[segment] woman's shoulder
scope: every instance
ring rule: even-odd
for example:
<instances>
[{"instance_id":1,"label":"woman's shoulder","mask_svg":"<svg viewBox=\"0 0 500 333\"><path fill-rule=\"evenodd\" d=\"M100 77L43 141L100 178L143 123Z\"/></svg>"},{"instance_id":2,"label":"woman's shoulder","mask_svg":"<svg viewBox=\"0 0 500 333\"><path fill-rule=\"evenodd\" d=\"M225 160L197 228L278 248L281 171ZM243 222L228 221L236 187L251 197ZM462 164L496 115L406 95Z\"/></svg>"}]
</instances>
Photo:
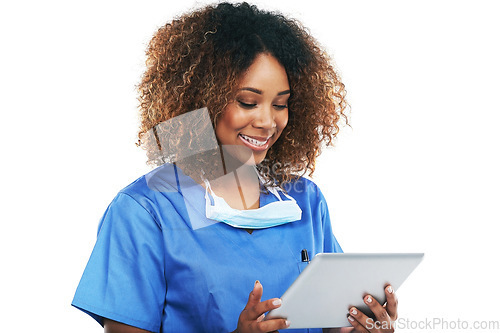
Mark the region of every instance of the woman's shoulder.
<instances>
[{"instance_id":1,"label":"woman's shoulder","mask_svg":"<svg viewBox=\"0 0 500 333\"><path fill-rule=\"evenodd\" d=\"M173 201L172 197L178 194L175 178L170 176L170 170L164 167L160 167L140 176L127 185L120 189L115 195L109 206L116 208L127 208L135 207L140 208L140 206L153 216L157 210L158 206L167 206Z\"/></svg>"},{"instance_id":2,"label":"woman's shoulder","mask_svg":"<svg viewBox=\"0 0 500 333\"><path fill-rule=\"evenodd\" d=\"M142 175L120 190L119 193L127 194L134 197L141 196L150 197L159 192L166 193L177 193L180 179L178 173L172 164L164 164L143 175Z\"/></svg>"},{"instance_id":3,"label":"woman's shoulder","mask_svg":"<svg viewBox=\"0 0 500 333\"><path fill-rule=\"evenodd\" d=\"M125 212L146 218L152 217L159 226L161 218L161 211L167 209L175 204L179 200L174 197L179 195L176 185L176 176L170 176L171 170L166 167L159 167L139 177L118 191L108 206L104 216L107 216L109 212L119 212L118 215L123 214Z\"/></svg>"},{"instance_id":4,"label":"woman's shoulder","mask_svg":"<svg viewBox=\"0 0 500 333\"><path fill-rule=\"evenodd\" d=\"M171 207L185 206L185 200L194 198L199 199L200 195L203 197L199 189L200 185L196 183L193 179L183 174L181 170L173 164L166 163L139 177L118 192L117 197L124 196L129 196L151 213L156 212L160 209L167 209Z\"/></svg>"},{"instance_id":5,"label":"woman's shoulder","mask_svg":"<svg viewBox=\"0 0 500 333\"><path fill-rule=\"evenodd\" d=\"M118 191L117 195L127 195L133 198L146 197L150 197L152 193L151 194L151 189L147 186L146 175L141 175L141 176L137 178L133 181Z\"/></svg>"}]
</instances>

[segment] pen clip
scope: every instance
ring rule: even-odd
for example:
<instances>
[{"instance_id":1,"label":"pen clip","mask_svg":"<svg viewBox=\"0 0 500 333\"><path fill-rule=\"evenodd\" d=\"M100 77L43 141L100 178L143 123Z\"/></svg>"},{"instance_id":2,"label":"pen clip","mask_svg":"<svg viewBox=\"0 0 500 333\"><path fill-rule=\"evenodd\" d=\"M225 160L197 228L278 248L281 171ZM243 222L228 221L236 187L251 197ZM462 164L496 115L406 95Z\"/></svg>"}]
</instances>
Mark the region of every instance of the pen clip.
<instances>
[{"instance_id":1,"label":"pen clip","mask_svg":"<svg viewBox=\"0 0 500 333\"><path fill-rule=\"evenodd\" d=\"M310 262L308 252L306 249L303 249L301 252L301 256L302 262L306 262L308 263Z\"/></svg>"}]
</instances>

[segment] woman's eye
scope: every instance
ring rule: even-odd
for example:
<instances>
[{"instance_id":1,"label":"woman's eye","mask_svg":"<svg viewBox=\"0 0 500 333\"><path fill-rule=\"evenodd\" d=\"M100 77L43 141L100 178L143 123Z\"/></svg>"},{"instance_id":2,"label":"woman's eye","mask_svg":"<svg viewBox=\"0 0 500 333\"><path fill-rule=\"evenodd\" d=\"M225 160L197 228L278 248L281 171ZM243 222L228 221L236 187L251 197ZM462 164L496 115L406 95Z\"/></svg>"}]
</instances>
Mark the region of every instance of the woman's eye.
<instances>
[{"instance_id":1,"label":"woman's eye","mask_svg":"<svg viewBox=\"0 0 500 333\"><path fill-rule=\"evenodd\" d=\"M249 109L254 107L258 104L254 103L246 103L242 101L237 100L239 101L238 102L243 108L247 108Z\"/></svg>"},{"instance_id":2,"label":"woman's eye","mask_svg":"<svg viewBox=\"0 0 500 333\"><path fill-rule=\"evenodd\" d=\"M281 105L275 104L274 107L279 110L282 110L288 107L288 105Z\"/></svg>"}]
</instances>

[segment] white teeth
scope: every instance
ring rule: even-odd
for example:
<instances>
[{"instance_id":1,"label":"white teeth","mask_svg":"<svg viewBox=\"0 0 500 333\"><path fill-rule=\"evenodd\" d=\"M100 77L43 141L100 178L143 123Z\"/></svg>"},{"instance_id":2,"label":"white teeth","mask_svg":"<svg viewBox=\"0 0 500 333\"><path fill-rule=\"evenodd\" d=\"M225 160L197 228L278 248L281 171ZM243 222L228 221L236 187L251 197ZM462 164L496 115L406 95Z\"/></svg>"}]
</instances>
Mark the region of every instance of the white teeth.
<instances>
[{"instance_id":1,"label":"white teeth","mask_svg":"<svg viewBox=\"0 0 500 333\"><path fill-rule=\"evenodd\" d=\"M247 136L242 134L240 134L241 137L252 144L256 146L264 146L267 142L269 138L264 141L260 141Z\"/></svg>"}]
</instances>

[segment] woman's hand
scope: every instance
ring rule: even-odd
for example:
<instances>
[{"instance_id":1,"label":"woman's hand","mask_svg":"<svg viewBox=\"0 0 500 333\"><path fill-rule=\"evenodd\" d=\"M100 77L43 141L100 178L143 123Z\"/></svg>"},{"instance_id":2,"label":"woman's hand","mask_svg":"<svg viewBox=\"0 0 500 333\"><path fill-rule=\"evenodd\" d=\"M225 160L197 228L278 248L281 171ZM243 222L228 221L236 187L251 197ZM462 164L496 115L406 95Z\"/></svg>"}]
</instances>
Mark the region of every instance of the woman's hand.
<instances>
[{"instance_id":1,"label":"woman's hand","mask_svg":"<svg viewBox=\"0 0 500 333\"><path fill-rule=\"evenodd\" d=\"M363 299L365 304L367 304L376 317L376 319L370 318L356 308L352 306L349 311L348 319L353 327L331 328L324 328L322 333L365 333L369 332L374 333L391 333L395 331L394 322L397 318L397 304L398 302L392 286L389 285L385 287L385 291L387 302L383 306L370 295L365 295Z\"/></svg>"},{"instance_id":2,"label":"woman's hand","mask_svg":"<svg viewBox=\"0 0 500 333\"><path fill-rule=\"evenodd\" d=\"M277 332L278 329L284 329L289 326L289 322L284 319L272 319L263 321L266 312L281 306L281 300L277 298L272 299L261 302L262 292L263 294L263 288L259 281L256 281L253 289L249 296L248 301L244 309L239 316L237 329L232 333L271 332Z\"/></svg>"},{"instance_id":3,"label":"woman's hand","mask_svg":"<svg viewBox=\"0 0 500 333\"><path fill-rule=\"evenodd\" d=\"M367 333L365 332L376 333L391 333L395 331L394 322L397 318L397 306L398 302L393 287L389 285L385 287L385 291L387 302L383 306L374 298L370 295L365 295L363 299L365 303L375 315L375 319L369 317L354 307L350 308L348 318L349 321L353 327L352 333L358 332Z\"/></svg>"}]
</instances>

